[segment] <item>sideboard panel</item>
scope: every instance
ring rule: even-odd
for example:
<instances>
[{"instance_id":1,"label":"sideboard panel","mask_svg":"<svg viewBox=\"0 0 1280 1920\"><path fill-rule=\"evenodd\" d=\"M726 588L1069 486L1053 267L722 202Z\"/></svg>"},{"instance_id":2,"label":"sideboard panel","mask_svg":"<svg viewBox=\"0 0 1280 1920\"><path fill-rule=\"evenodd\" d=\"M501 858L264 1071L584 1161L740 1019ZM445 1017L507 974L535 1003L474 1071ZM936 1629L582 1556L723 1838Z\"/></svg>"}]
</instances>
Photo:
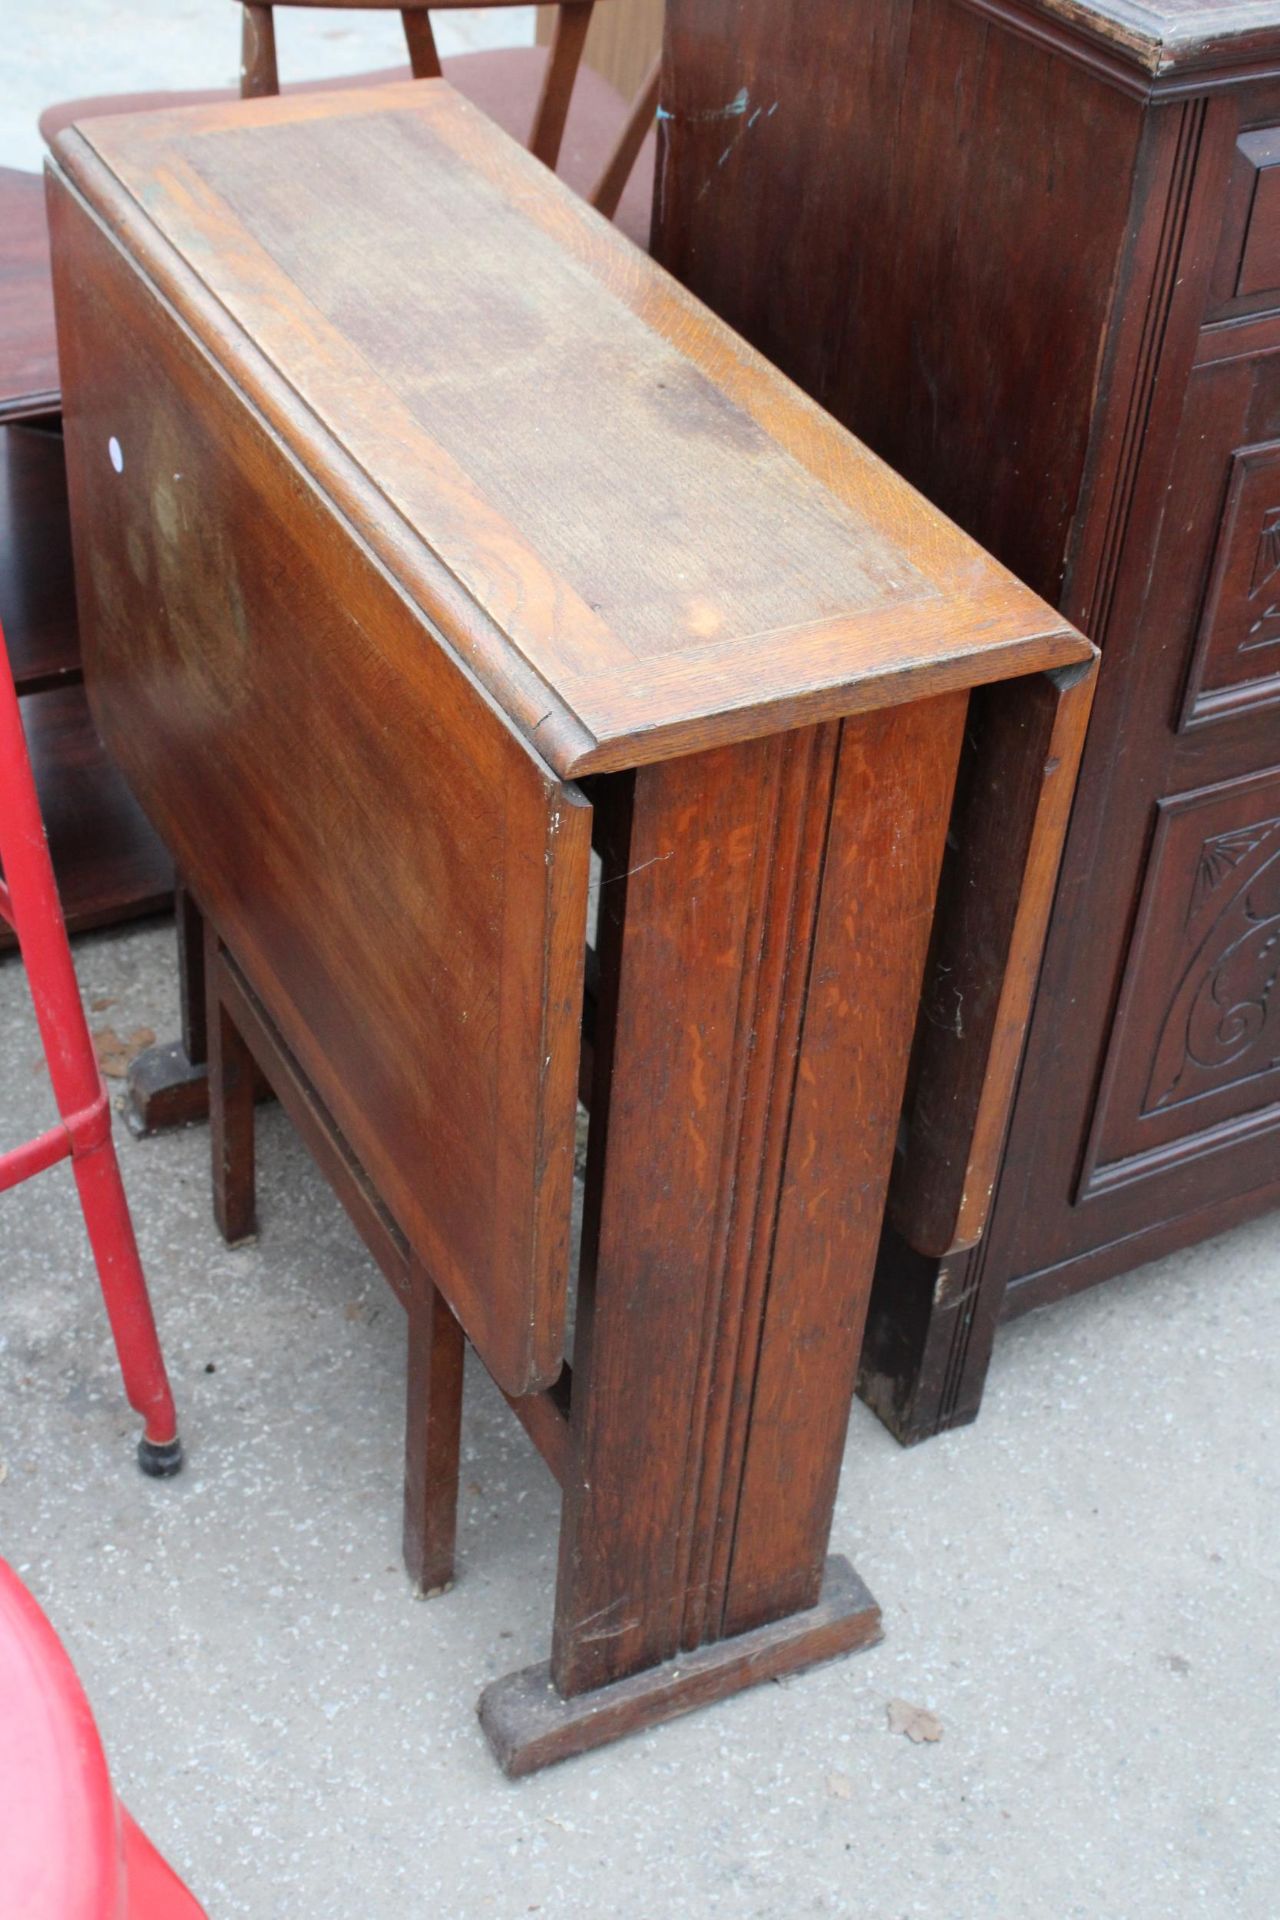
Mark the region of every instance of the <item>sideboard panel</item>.
<instances>
[{"instance_id":1,"label":"sideboard panel","mask_svg":"<svg viewBox=\"0 0 1280 1920\"><path fill-rule=\"evenodd\" d=\"M1270 848L1280 754L1280 15L1214 19L1212 35L1190 47L1186 9L1164 0L1143 11L1143 38L1118 29L1114 9L1041 0L861 0L669 0L655 243L656 255L1005 562L1082 626L1103 652L1094 712L1020 1081L985 1241L941 1254L887 1235L870 1312L864 1392L901 1438L917 1439L976 1413L996 1321L1212 1232L1280 1198Z\"/></svg>"},{"instance_id":2,"label":"sideboard panel","mask_svg":"<svg viewBox=\"0 0 1280 1920\"><path fill-rule=\"evenodd\" d=\"M1280 1128L1280 768L1162 800L1120 1011L1113 1034L1111 1067L1079 1196L1080 1200L1156 1174L1178 1175L1190 1160L1249 1135Z\"/></svg>"}]
</instances>

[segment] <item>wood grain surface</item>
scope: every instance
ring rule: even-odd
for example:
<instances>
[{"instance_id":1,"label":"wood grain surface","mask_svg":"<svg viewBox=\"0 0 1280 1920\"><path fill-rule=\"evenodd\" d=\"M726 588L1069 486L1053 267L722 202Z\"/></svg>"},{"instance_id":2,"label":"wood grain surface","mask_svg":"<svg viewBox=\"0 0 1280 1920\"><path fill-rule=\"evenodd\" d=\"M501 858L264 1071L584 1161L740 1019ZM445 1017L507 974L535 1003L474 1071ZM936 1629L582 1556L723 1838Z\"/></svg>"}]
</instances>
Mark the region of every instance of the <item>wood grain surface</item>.
<instances>
[{"instance_id":1,"label":"wood grain surface","mask_svg":"<svg viewBox=\"0 0 1280 1920\"><path fill-rule=\"evenodd\" d=\"M71 683L22 696L22 718L66 924L73 933L164 910L172 894L172 861L98 737L83 686ZM7 928L0 929L0 951L13 947L13 935Z\"/></svg>"},{"instance_id":2,"label":"wood grain surface","mask_svg":"<svg viewBox=\"0 0 1280 1920\"><path fill-rule=\"evenodd\" d=\"M0 428L0 622L19 694L79 677L79 648L62 435L33 425Z\"/></svg>"},{"instance_id":3,"label":"wood grain surface","mask_svg":"<svg viewBox=\"0 0 1280 1920\"><path fill-rule=\"evenodd\" d=\"M900 1438L912 1440L975 1415L997 1321L1219 1230L1280 1200L1280 1001L1271 954L1280 640L1274 614L1275 517L1280 496L1280 13L1273 3L1132 5L1129 0L871 0L854 11L836 0L806 10L811 31L786 33L772 0L670 0L655 255L1100 645L1100 678L1012 1107L988 1097L1019 1051L1003 1010L1025 996L1029 963L1015 936L1053 876L1026 807L1061 805L1062 744L1084 720L1030 680L975 695L966 757L886 1246L871 1307L863 1389ZM739 89L766 110L725 161L721 113Z\"/></svg>"},{"instance_id":4,"label":"wood grain surface","mask_svg":"<svg viewBox=\"0 0 1280 1920\"><path fill-rule=\"evenodd\" d=\"M51 200L68 389L67 443L86 673L104 738L325 1102L502 1385L520 1393L554 1376L562 1359L590 815L579 794L554 778L447 653L277 442L162 311L116 249L61 188Z\"/></svg>"},{"instance_id":5,"label":"wood grain surface","mask_svg":"<svg viewBox=\"0 0 1280 1920\"><path fill-rule=\"evenodd\" d=\"M822 1600L823 1564L971 688L1093 663L1089 644L445 85L424 83L100 123L62 137L51 191L71 486L89 682L107 734L174 850L208 920L209 1085L218 1217L232 1235L252 1228L255 1057L404 1291L413 1262L406 1541L415 1579L439 1584L452 1564L460 1320L563 1486L551 1665L488 1701L505 1759L526 1767L874 1636L879 1614L856 1581ZM563 1360L575 1090L586 1054L591 1119L571 1370L536 1400ZM589 1050L582 1048L589 827L600 857ZM723 1649L685 1673L677 1656L716 1641Z\"/></svg>"},{"instance_id":6,"label":"wood grain surface","mask_svg":"<svg viewBox=\"0 0 1280 1920\"><path fill-rule=\"evenodd\" d=\"M1080 638L441 81L407 87L274 99L95 123L59 138L60 162L272 422L279 422L344 510L358 509L371 543L441 622L504 709L562 775L615 768L1084 657Z\"/></svg>"}]
</instances>

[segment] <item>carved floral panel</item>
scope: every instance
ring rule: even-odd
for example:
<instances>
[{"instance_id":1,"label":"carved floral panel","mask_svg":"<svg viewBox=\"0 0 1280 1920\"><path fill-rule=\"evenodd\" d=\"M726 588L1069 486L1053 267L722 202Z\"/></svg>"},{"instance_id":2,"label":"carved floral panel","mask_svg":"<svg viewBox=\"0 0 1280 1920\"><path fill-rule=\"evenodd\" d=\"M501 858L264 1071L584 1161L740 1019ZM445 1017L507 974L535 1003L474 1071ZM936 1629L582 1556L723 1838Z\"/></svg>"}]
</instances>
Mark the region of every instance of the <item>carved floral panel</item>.
<instances>
[{"instance_id":1,"label":"carved floral panel","mask_svg":"<svg viewBox=\"0 0 1280 1920\"><path fill-rule=\"evenodd\" d=\"M1239 450L1232 457L1228 484L1190 676L1184 724L1195 724L1280 699L1280 443L1272 442Z\"/></svg>"},{"instance_id":2,"label":"carved floral panel","mask_svg":"<svg viewBox=\"0 0 1280 1920\"><path fill-rule=\"evenodd\" d=\"M1189 957L1167 1003L1144 1103L1144 1112L1152 1112L1270 1070L1280 1063L1280 868L1280 819L1279 815L1208 837L1201 842L1182 930L1182 949Z\"/></svg>"},{"instance_id":3,"label":"carved floral panel","mask_svg":"<svg viewBox=\"0 0 1280 1920\"><path fill-rule=\"evenodd\" d=\"M1162 800L1095 1125L1092 1164L1097 1172L1195 1139L1280 1101L1280 769Z\"/></svg>"}]
</instances>

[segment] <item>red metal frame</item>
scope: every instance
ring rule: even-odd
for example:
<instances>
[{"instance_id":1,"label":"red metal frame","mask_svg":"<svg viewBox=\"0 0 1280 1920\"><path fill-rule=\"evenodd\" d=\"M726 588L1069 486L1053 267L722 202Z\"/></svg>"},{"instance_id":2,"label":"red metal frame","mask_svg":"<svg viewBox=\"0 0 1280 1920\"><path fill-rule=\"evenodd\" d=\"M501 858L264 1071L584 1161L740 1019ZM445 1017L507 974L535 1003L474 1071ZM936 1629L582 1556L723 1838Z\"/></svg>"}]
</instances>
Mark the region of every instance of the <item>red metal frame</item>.
<instances>
[{"instance_id":1,"label":"red metal frame","mask_svg":"<svg viewBox=\"0 0 1280 1920\"><path fill-rule=\"evenodd\" d=\"M58 1126L0 1156L0 1192L68 1158L71 1162L129 1402L146 1421L139 1461L152 1475L174 1472L182 1460L174 1407L112 1139L108 1095L97 1064L80 997L57 892L11 670L0 629L0 863L0 914L15 932L24 962L60 1120Z\"/></svg>"}]
</instances>

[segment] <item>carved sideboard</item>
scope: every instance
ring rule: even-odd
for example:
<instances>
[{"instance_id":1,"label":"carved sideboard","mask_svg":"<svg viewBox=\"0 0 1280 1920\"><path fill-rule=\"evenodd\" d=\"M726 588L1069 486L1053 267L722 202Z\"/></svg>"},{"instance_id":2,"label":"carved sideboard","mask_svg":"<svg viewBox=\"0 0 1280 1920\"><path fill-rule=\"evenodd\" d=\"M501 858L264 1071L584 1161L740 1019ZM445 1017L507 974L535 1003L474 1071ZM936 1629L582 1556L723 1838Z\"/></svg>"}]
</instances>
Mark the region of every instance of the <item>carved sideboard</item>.
<instances>
[{"instance_id":1,"label":"carved sideboard","mask_svg":"<svg viewBox=\"0 0 1280 1920\"><path fill-rule=\"evenodd\" d=\"M1019 1087L986 1236L977 1247L915 1243L889 1227L864 1350L863 1393L903 1440L974 1417L997 1322L1216 1231L1280 1199L1280 7L1006 0L815 0L779 9L776 0L669 0L654 250L657 258L1102 646L1104 665ZM937 972L925 1022L961 1034L968 1009Z\"/></svg>"}]
</instances>

